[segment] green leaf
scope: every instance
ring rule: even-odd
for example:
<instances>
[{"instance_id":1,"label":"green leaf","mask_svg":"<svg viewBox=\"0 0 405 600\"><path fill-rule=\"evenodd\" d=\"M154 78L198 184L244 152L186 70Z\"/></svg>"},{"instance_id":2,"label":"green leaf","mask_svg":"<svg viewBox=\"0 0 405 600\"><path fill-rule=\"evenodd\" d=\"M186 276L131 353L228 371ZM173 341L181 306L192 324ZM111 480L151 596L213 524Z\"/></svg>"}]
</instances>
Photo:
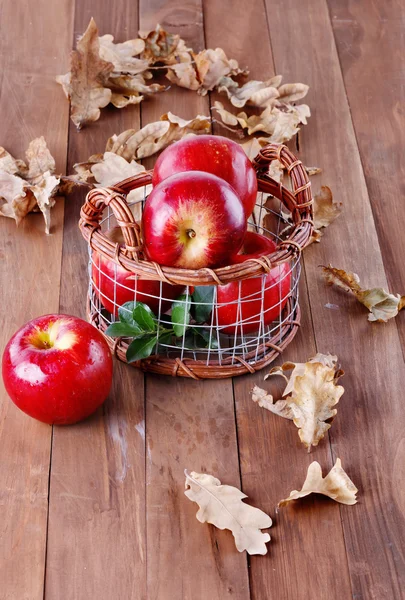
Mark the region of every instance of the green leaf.
<instances>
[{"instance_id":1,"label":"green leaf","mask_svg":"<svg viewBox=\"0 0 405 600\"><path fill-rule=\"evenodd\" d=\"M205 323L209 318L212 311L214 295L215 291L215 286L196 286L192 295L193 304L192 309L194 318L197 323Z\"/></svg>"},{"instance_id":2,"label":"green leaf","mask_svg":"<svg viewBox=\"0 0 405 600\"><path fill-rule=\"evenodd\" d=\"M218 349L219 345L218 343L217 334L215 329L210 337L210 331L206 329L202 328L192 328L198 339L205 341L205 345L199 347L215 349Z\"/></svg>"},{"instance_id":3,"label":"green leaf","mask_svg":"<svg viewBox=\"0 0 405 600\"><path fill-rule=\"evenodd\" d=\"M152 354L156 344L157 340L157 336L154 334L148 334L133 340L129 346L126 353L126 357L128 362L134 362L146 358Z\"/></svg>"},{"instance_id":4,"label":"green leaf","mask_svg":"<svg viewBox=\"0 0 405 600\"><path fill-rule=\"evenodd\" d=\"M189 296L185 295L181 295L173 302L172 307L172 311L171 315L173 330L176 337L182 337L187 329L191 318L190 311L190 306L191 300Z\"/></svg>"},{"instance_id":5,"label":"green leaf","mask_svg":"<svg viewBox=\"0 0 405 600\"><path fill-rule=\"evenodd\" d=\"M145 304L141 302L137 302L133 310L133 317L134 321L138 324L143 331L148 332L152 332L156 331L156 325L155 316L151 309Z\"/></svg>"},{"instance_id":6,"label":"green leaf","mask_svg":"<svg viewBox=\"0 0 405 600\"><path fill-rule=\"evenodd\" d=\"M163 344L167 344L171 342L173 334L173 331L171 330L160 334L159 336L158 343L158 344L162 343Z\"/></svg>"},{"instance_id":7,"label":"green leaf","mask_svg":"<svg viewBox=\"0 0 405 600\"><path fill-rule=\"evenodd\" d=\"M134 322L133 315L133 311L135 307L136 303L135 301L131 301L124 303L118 310L118 315L121 322L123 322L133 324Z\"/></svg>"},{"instance_id":8,"label":"green leaf","mask_svg":"<svg viewBox=\"0 0 405 600\"><path fill-rule=\"evenodd\" d=\"M110 324L105 333L112 337L136 337L143 334L142 330L134 323L124 322L116 322L111 324Z\"/></svg>"}]
</instances>

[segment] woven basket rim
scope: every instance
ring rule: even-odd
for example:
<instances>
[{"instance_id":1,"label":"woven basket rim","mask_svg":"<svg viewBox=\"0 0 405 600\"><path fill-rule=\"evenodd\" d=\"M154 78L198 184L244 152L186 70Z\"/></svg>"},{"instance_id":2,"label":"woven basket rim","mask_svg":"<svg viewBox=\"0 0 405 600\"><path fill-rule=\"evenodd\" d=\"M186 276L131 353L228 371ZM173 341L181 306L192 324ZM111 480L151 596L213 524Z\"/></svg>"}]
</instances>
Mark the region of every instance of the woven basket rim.
<instances>
[{"instance_id":1,"label":"woven basket rim","mask_svg":"<svg viewBox=\"0 0 405 600\"><path fill-rule=\"evenodd\" d=\"M152 171L128 178L112 187L92 189L87 195L81 211L79 226L83 236L93 250L126 269L144 278L163 281L171 284L190 285L223 285L228 283L262 275L278 265L288 261L300 253L310 240L313 229L313 221L311 185L304 166L285 145L272 143L263 148L252 162L258 181L258 191L271 194L279 199L292 214L293 224L289 236L278 244L273 252L258 259L251 259L238 264L214 268L203 268L196 270L162 266L142 258L142 247L139 226L136 222L126 201L126 196L130 191L151 183L152 179ZM114 243L101 231L101 220L103 211L109 205L123 233L125 245ZM291 179L292 191L274 180L268 174L268 167L273 160L280 160Z\"/></svg>"}]
</instances>

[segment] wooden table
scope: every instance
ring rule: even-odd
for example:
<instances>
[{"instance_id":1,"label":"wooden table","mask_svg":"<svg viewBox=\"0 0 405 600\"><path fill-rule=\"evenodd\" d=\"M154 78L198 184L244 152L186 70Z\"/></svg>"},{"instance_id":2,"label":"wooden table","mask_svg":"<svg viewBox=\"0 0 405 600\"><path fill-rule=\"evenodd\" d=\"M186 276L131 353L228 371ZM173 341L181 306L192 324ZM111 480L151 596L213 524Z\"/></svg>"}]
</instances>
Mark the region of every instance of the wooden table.
<instances>
[{"instance_id":1,"label":"wooden table","mask_svg":"<svg viewBox=\"0 0 405 600\"><path fill-rule=\"evenodd\" d=\"M93 14L101 33L112 33L121 41L160 24L179 34L196 49L221 46L258 80L281 72L287 81L301 81L310 84L311 123L302 131L300 155L306 164L322 166L324 173L313 180L315 188L325 182L344 205L344 212L320 242L305 250L301 292L302 328L282 359L302 361L319 351L336 353L345 369L345 391L329 436L308 456L292 424L256 407L249 396L252 385L262 383L263 373L232 380L198 382L151 376L116 362L113 389L105 406L92 418L74 427L47 427L21 414L1 391L0 416L0 600L181 600L248 600L396 600L405 597L405 420L403 350L405 343L405 315L385 325L369 325L365 310L350 298L324 285L317 265L329 263L358 272L366 284L388 286L393 291L405 292L404 114L405 80L404 5L393 0L265 0L186 0L180 3L157 0L76 1L68 0L3 0L0 4L2 32L0 39L0 144L19 157L33 137L44 135L61 172L70 171L74 163L102 150L109 135L156 120L168 109L185 118L208 113L217 94L204 97L178 88L125 110L104 109L100 120L78 134L69 119L69 106L54 78L68 69L68 56L75 38L84 31ZM17 328L34 316L57 311L84 316L87 279L86 247L76 226L83 194L79 192L54 208L52 235L45 236L41 216L30 216L17 230L13 221L1 218L1 348ZM212 472L225 483L241 486L251 502L275 518L269 552L265 557L237 553L230 533L196 522L196 505L184 498L184 469ZM338 456L359 489L359 504L350 508L316 496L276 511L277 502L303 483L308 463L317 459L326 472ZM327 303L338 304L339 310L328 310Z\"/></svg>"}]
</instances>

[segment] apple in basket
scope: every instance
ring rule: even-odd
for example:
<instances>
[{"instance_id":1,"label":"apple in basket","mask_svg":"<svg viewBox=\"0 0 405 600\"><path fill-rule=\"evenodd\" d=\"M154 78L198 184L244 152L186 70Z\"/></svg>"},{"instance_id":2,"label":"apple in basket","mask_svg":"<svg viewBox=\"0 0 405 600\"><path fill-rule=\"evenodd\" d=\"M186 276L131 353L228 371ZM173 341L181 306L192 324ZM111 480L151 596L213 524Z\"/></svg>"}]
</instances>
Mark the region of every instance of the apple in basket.
<instances>
[{"instance_id":1,"label":"apple in basket","mask_svg":"<svg viewBox=\"0 0 405 600\"><path fill-rule=\"evenodd\" d=\"M275 267L265 276L264 285L262 276L229 283L217 288L217 301L218 307L214 316L216 322L223 333L239 335L259 331L261 321L266 327L278 318L287 301L291 283L291 268L290 263L284 263ZM270 239L253 232L247 232L242 250L239 254L233 257L232 263L236 264L274 252L276 244ZM241 302L239 303L239 289ZM260 317L263 310L263 318ZM240 322L244 322L241 328Z\"/></svg>"},{"instance_id":2,"label":"apple in basket","mask_svg":"<svg viewBox=\"0 0 405 600\"><path fill-rule=\"evenodd\" d=\"M98 253L94 251L92 259L92 275L93 289L104 307L112 314L118 317L118 308L128 301L140 301L148 305L156 315L159 311L159 304L162 314L169 309L172 301L183 292L184 287L154 280L142 279ZM112 241L124 245L124 238L120 227L116 226L106 232L106 236Z\"/></svg>"},{"instance_id":3,"label":"apple in basket","mask_svg":"<svg viewBox=\"0 0 405 600\"><path fill-rule=\"evenodd\" d=\"M152 180L154 187L174 173L193 171L202 171L211 173L227 181L233 188L244 206L246 218L250 216L255 205L257 192L257 180L255 172L250 161L239 144L222 136L206 135L201 135L184 139L173 144L166 148L159 157L154 167Z\"/></svg>"},{"instance_id":4,"label":"apple in basket","mask_svg":"<svg viewBox=\"0 0 405 600\"><path fill-rule=\"evenodd\" d=\"M74 423L92 414L106 399L112 383L112 361L110 349L103 335L94 327L81 319L72 316L52 314L36 318L19 329L11 338L4 351L2 363L2 374L6 390L14 403L24 412L34 418L45 423L62 425Z\"/></svg>"},{"instance_id":5,"label":"apple in basket","mask_svg":"<svg viewBox=\"0 0 405 600\"><path fill-rule=\"evenodd\" d=\"M246 221L244 209L241 201L229 183L213 174L197 171L189 171L172 175L154 187L145 204L142 219L142 226L145 255L150 259L162 265L190 269L197 269L205 267L215 267L228 264L232 255L238 252L242 245L246 230Z\"/></svg>"}]
</instances>

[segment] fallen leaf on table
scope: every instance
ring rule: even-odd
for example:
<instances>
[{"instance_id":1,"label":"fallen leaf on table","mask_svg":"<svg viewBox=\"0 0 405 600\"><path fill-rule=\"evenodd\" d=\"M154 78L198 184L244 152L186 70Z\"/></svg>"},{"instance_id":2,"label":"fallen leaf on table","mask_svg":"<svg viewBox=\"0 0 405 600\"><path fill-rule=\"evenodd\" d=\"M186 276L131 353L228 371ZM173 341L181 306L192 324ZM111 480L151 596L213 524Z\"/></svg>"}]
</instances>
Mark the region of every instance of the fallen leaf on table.
<instances>
[{"instance_id":1,"label":"fallen leaf on table","mask_svg":"<svg viewBox=\"0 0 405 600\"><path fill-rule=\"evenodd\" d=\"M115 135L110 138L107 143L106 150L117 154L124 157L128 161L148 157L164 148L171 143L193 133L209 133L210 129L210 118L199 115L195 118L190 120L185 120L169 112L169 113L162 115L161 120L156 122L151 123L139 130L127 130L119 135Z\"/></svg>"},{"instance_id":2,"label":"fallen leaf on table","mask_svg":"<svg viewBox=\"0 0 405 600\"><path fill-rule=\"evenodd\" d=\"M283 143L291 139L299 130L298 124L307 124L306 118L310 116L310 111L308 105L301 105L297 107L290 105L284 105L280 107L270 105L265 108L260 115L252 115L248 116L246 112L242 112L235 115L225 109L222 103L215 101L214 108L220 116L223 123L228 126L232 127L236 127L235 131L239 129L247 130L248 136L258 132L267 134L270 137L259 137L259 142L263 145L272 142Z\"/></svg>"},{"instance_id":3,"label":"fallen leaf on table","mask_svg":"<svg viewBox=\"0 0 405 600\"><path fill-rule=\"evenodd\" d=\"M337 286L348 292L353 293L357 300L365 306L370 312L367 319L371 321L386 322L397 315L399 311L405 307L405 297L398 294L392 294L381 288L362 289L359 277L356 273L347 272L343 270L332 267L332 265L322 267L324 277L328 284Z\"/></svg>"},{"instance_id":4,"label":"fallen leaf on table","mask_svg":"<svg viewBox=\"0 0 405 600\"><path fill-rule=\"evenodd\" d=\"M110 103L118 108L122 108L130 104L137 104L141 102L145 95L150 95L164 91L166 87L156 83L147 85L143 74L138 74L133 76L127 75L122 75L111 77L108 81L108 85L112 92Z\"/></svg>"},{"instance_id":5,"label":"fallen leaf on table","mask_svg":"<svg viewBox=\"0 0 405 600\"><path fill-rule=\"evenodd\" d=\"M240 69L237 61L233 59L228 59L223 49L217 48L215 49L207 49L193 55L197 71L198 79L201 84L199 91L202 95L206 95L208 91L213 90L221 81L226 76L232 76L247 73Z\"/></svg>"},{"instance_id":6,"label":"fallen leaf on table","mask_svg":"<svg viewBox=\"0 0 405 600\"><path fill-rule=\"evenodd\" d=\"M234 537L237 550L241 552L245 550L250 554L259 554L263 555L267 553L266 543L270 541L270 535L261 531L272 526L272 520L268 515L259 509L241 502L247 496L236 487L221 484L220 480L208 474L190 473L185 470L186 480L185 485L186 489L185 494L189 499L197 503L200 507L196 516L201 523L207 522L222 530L227 529L231 531Z\"/></svg>"},{"instance_id":7,"label":"fallen leaf on table","mask_svg":"<svg viewBox=\"0 0 405 600\"><path fill-rule=\"evenodd\" d=\"M40 137L35 139L30 143L26 152L27 164L23 161L12 157L5 149L0 147L0 214L15 219L17 226L29 212L38 209L43 213L46 233L50 231L50 210L55 202L55 196L60 193L59 188L60 179L54 176L55 162L48 149L44 138Z\"/></svg>"},{"instance_id":8,"label":"fallen leaf on table","mask_svg":"<svg viewBox=\"0 0 405 600\"><path fill-rule=\"evenodd\" d=\"M309 176L313 176L321 173L322 171L322 169L318 167L312 167L304 166L305 170Z\"/></svg>"},{"instance_id":9,"label":"fallen leaf on table","mask_svg":"<svg viewBox=\"0 0 405 600\"><path fill-rule=\"evenodd\" d=\"M306 478L301 491L294 490L290 493L289 497L279 502L278 506L285 506L288 502L302 498L312 493L316 493L324 495L340 503L348 505L354 505L357 501L356 495L358 491L354 484L343 469L339 457L335 464L325 478L322 478L322 470L320 464L315 461L309 465Z\"/></svg>"},{"instance_id":10,"label":"fallen leaf on table","mask_svg":"<svg viewBox=\"0 0 405 600\"><path fill-rule=\"evenodd\" d=\"M305 84L301 83L295 83L291 84L284 84L278 87L279 101L290 104L290 103L295 102L305 97L309 90L309 86Z\"/></svg>"},{"instance_id":11,"label":"fallen leaf on table","mask_svg":"<svg viewBox=\"0 0 405 600\"><path fill-rule=\"evenodd\" d=\"M282 417L293 420L294 424L299 428L299 438L309 452L312 446L316 446L331 426L331 422L337 413L335 406L344 392L344 388L336 383L343 374L337 365L337 357L329 354L325 355L319 353L306 363L297 363L289 362L271 369L265 379L271 376L280 375L286 380L286 386L280 400L274 402L273 397L257 386L253 390L252 399L262 407ZM291 371L289 377L285 374Z\"/></svg>"},{"instance_id":12,"label":"fallen leaf on table","mask_svg":"<svg viewBox=\"0 0 405 600\"><path fill-rule=\"evenodd\" d=\"M279 91L268 82L270 81L257 81L255 80L249 81L239 88L238 83L229 78L223 85L219 85L218 90L219 93L226 93L233 106L240 108L245 106L247 102L250 106L263 107L272 103L272 101L279 97Z\"/></svg>"},{"instance_id":13,"label":"fallen leaf on table","mask_svg":"<svg viewBox=\"0 0 405 600\"><path fill-rule=\"evenodd\" d=\"M252 161L257 155L260 151L262 147L259 141L254 137L252 137L252 138L246 141L240 143L241 146L250 160Z\"/></svg>"},{"instance_id":14,"label":"fallen leaf on table","mask_svg":"<svg viewBox=\"0 0 405 600\"><path fill-rule=\"evenodd\" d=\"M86 31L78 41L76 49L71 54L71 70L69 74L57 78L57 82L61 84L71 103L71 119L79 130L85 124L98 120L100 114L100 109L108 105L111 99L112 92L107 86L108 78L114 70L113 64L100 58L100 46L97 27L92 18Z\"/></svg>"},{"instance_id":15,"label":"fallen leaf on table","mask_svg":"<svg viewBox=\"0 0 405 600\"><path fill-rule=\"evenodd\" d=\"M342 213L342 203L334 200L331 190L328 186L322 186L320 193L314 196L313 211L314 228L313 233L308 245L314 242L320 242L320 240L323 235L322 229L327 227Z\"/></svg>"},{"instance_id":16,"label":"fallen leaf on table","mask_svg":"<svg viewBox=\"0 0 405 600\"><path fill-rule=\"evenodd\" d=\"M147 70L149 66L148 60L135 58L143 52L145 48L145 41L139 38L126 41L122 43L114 43L114 36L107 34L98 38L99 42L99 56L105 61L113 64L114 72L119 74L124 73L134 75L141 73Z\"/></svg>"},{"instance_id":17,"label":"fallen leaf on table","mask_svg":"<svg viewBox=\"0 0 405 600\"><path fill-rule=\"evenodd\" d=\"M93 165L90 169L94 177L98 184L104 187L109 187L123 180L141 173L145 171L145 167L134 161L128 162L121 156L111 152L105 152L102 161Z\"/></svg>"},{"instance_id":18,"label":"fallen leaf on table","mask_svg":"<svg viewBox=\"0 0 405 600\"><path fill-rule=\"evenodd\" d=\"M140 57L146 61L151 65L158 63L169 65L176 63L184 53L191 51L185 44L178 34L173 34L166 31L158 24L154 30L143 32L139 32L140 37L144 42L144 49Z\"/></svg>"}]
</instances>

